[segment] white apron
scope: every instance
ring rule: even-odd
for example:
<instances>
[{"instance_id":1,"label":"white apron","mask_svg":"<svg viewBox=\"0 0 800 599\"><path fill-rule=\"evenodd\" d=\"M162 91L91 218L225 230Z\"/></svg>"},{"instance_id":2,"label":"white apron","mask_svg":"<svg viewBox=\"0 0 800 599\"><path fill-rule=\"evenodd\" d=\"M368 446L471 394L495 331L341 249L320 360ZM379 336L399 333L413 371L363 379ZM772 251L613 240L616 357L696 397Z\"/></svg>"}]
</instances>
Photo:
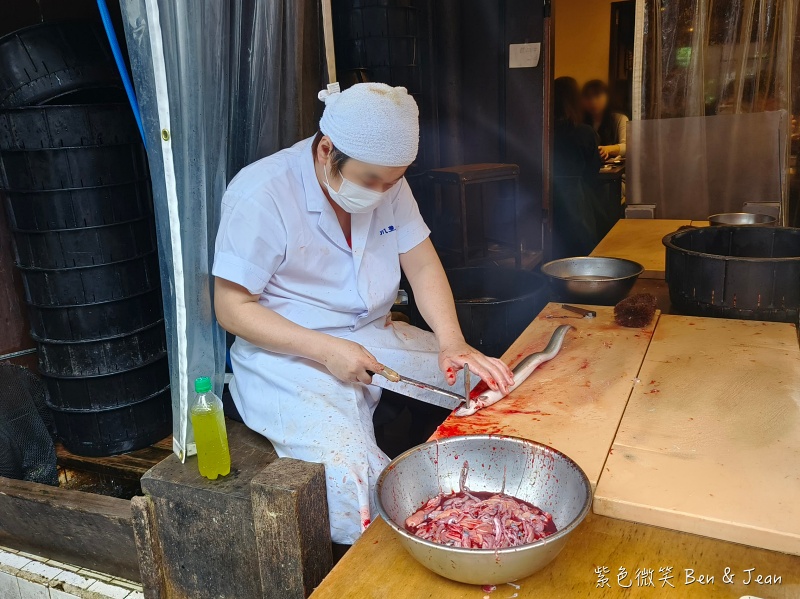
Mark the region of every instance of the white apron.
<instances>
[{"instance_id":1,"label":"white apron","mask_svg":"<svg viewBox=\"0 0 800 599\"><path fill-rule=\"evenodd\" d=\"M265 352L238 338L232 356L235 376L230 388L238 409L249 427L271 440L279 456L323 463L325 467L332 540L337 543L352 544L376 514L374 488L378 476L390 460L376 445L372 419L381 391L374 385L341 383L323 367L311 361ZM402 373L443 386L447 383L438 368L438 347L433 334L401 322L386 323L386 319L379 319L365 327L341 336L364 345L381 362ZM374 382L388 387L386 380L376 375Z\"/></svg>"},{"instance_id":2,"label":"white apron","mask_svg":"<svg viewBox=\"0 0 800 599\"><path fill-rule=\"evenodd\" d=\"M335 213L321 190L314 171L310 140L246 167L233 179L223 199L223 213L217 238L213 275L238 283L260 297L259 302L301 326L361 343L381 362L399 372L440 385L447 385L438 367L438 346L432 334L402 323L387 323L387 317L398 291L400 273L399 256L422 242L429 234L406 182L402 180L392 197L368 214L352 214L352 249L348 247ZM332 539L336 543L352 544L375 515L374 483L389 459L376 445L372 417L381 392L376 386L340 382L321 365L305 359L268 352L238 337L230 352L235 377L230 387L235 403L247 426L271 440L279 456L325 464ZM374 382L391 389L395 386L377 375Z\"/></svg>"}]
</instances>

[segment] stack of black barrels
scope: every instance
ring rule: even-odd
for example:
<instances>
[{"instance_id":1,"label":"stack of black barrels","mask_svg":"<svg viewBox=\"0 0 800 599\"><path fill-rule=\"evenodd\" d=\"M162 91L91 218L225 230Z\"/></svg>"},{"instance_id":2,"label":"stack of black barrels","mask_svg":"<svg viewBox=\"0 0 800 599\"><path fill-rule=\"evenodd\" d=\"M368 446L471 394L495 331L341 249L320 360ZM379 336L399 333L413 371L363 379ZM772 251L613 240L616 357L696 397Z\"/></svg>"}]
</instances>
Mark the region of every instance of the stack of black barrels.
<instances>
[{"instance_id":1,"label":"stack of black barrels","mask_svg":"<svg viewBox=\"0 0 800 599\"><path fill-rule=\"evenodd\" d=\"M83 455L110 455L148 446L171 432L171 404L159 267L146 156L132 111L118 91L120 83L101 27L91 24L36 25L0 39L0 182L13 234L16 263L22 274L33 336L39 347L39 370L46 383L58 436L70 452ZM115 102L87 103L117 97Z\"/></svg>"}]
</instances>

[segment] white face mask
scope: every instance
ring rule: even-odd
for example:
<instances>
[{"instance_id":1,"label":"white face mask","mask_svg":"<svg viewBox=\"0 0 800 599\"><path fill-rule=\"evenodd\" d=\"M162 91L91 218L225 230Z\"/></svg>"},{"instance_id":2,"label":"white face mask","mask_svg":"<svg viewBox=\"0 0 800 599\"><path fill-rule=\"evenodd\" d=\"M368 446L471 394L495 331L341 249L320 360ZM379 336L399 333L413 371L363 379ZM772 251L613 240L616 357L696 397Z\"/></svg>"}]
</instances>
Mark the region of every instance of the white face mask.
<instances>
[{"instance_id":1,"label":"white face mask","mask_svg":"<svg viewBox=\"0 0 800 599\"><path fill-rule=\"evenodd\" d=\"M365 213L373 211L386 197L388 193L392 188L384 192L379 192L356 184L350 181L340 174L342 183L338 191L334 190L329 183L327 167L324 168L326 187L331 198L334 201L344 210L349 213Z\"/></svg>"}]
</instances>

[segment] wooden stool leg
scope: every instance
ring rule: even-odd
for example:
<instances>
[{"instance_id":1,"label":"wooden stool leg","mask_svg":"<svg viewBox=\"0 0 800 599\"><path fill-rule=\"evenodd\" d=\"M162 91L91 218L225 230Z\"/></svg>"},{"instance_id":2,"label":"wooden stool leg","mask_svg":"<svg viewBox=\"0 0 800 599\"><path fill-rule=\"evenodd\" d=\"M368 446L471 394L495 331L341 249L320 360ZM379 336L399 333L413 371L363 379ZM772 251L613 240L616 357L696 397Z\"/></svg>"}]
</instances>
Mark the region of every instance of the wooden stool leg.
<instances>
[{"instance_id":1,"label":"wooden stool leg","mask_svg":"<svg viewBox=\"0 0 800 599\"><path fill-rule=\"evenodd\" d=\"M333 564L326 494L324 466L282 457L270 464L250 482L253 517L263 591L268 598L297 599L308 596L330 570Z\"/></svg>"}]
</instances>

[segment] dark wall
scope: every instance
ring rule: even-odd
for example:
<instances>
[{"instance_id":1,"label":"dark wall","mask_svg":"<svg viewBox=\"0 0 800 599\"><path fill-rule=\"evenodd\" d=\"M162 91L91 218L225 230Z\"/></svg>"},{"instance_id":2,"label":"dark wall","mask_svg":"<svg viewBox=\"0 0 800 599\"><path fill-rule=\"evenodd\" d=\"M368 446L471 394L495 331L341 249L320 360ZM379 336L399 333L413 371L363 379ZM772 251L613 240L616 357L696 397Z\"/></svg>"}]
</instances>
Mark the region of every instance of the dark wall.
<instances>
[{"instance_id":1,"label":"dark wall","mask_svg":"<svg viewBox=\"0 0 800 599\"><path fill-rule=\"evenodd\" d=\"M508 69L508 45L514 43L543 42L543 4L526 0L500 0L492 3L481 0L436 0L435 25L438 92L438 113L440 136L440 164L444 166L462 163L501 162L514 163L520 165L520 214L525 248L535 250L541 247L543 120L543 70L542 61L536 68ZM459 51L453 53L453 45L458 45Z\"/></svg>"}]
</instances>

